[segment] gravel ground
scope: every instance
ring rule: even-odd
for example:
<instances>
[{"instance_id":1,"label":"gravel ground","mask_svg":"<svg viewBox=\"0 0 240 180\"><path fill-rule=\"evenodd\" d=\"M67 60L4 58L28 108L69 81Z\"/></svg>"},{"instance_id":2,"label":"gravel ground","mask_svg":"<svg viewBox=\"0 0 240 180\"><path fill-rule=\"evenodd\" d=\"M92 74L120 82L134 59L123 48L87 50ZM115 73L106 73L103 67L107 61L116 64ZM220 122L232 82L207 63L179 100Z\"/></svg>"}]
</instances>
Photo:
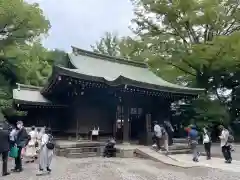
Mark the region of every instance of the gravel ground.
<instances>
[{"instance_id":1,"label":"gravel ground","mask_svg":"<svg viewBox=\"0 0 240 180\"><path fill-rule=\"evenodd\" d=\"M137 159L103 158L70 159L59 157L55 157L53 161L52 168L53 172L49 175L41 176L36 176L37 170L37 164L25 164L23 172L19 173L13 173L9 176L5 177L0 177L0 180L240 180L240 173L236 173L207 168L194 168L184 169L171 166L167 166L163 164L143 159ZM9 163L9 167L13 164Z\"/></svg>"}]
</instances>

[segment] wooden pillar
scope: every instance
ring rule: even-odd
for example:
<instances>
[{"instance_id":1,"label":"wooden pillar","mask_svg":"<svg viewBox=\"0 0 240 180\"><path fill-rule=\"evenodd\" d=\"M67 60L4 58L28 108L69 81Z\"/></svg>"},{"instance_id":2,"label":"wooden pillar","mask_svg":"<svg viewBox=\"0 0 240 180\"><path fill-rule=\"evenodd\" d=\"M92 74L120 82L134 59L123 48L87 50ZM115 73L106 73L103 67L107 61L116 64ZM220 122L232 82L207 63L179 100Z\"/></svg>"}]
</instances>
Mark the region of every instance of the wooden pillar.
<instances>
[{"instance_id":1,"label":"wooden pillar","mask_svg":"<svg viewBox=\"0 0 240 180\"><path fill-rule=\"evenodd\" d=\"M123 128L123 143L129 143L129 120L128 122L129 118L129 108L126 102L124 102L123 105L123 112L124 110L123 114L124 118L123 116L124 123Z\"/></svg>"},{"instance_id":2,"label":"wooden pillar","mask_svg":"<svg viewBox=\"0 0 240 180\"><path fill-rule=\"evenodd\" d=\"M150 145L152 142L152 118L150 113L148 113L145 115L146 129L146 140L145 145Z\"/></svg>"}]
</instances>

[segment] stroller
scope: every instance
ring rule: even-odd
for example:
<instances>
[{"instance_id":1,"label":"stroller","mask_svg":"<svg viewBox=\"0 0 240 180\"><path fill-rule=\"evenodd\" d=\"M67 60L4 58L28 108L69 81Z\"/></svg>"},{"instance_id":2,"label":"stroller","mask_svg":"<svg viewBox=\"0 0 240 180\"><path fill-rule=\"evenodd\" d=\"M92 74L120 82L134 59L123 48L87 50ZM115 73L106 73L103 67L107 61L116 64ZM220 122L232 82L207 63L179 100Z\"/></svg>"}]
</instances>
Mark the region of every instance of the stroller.
<instances>
[{"instance_id":1,"label":"stroller","mask_svg":"<svg viewBox=\"0 0 240 180\"><path fill-rule=\"evenodd\" d=\"M107 141L107 145L106 143L104 150L103 157L116 157L116 150L115 146L116 142L113 138L111 138Z\"/></svg>"}]
</instances>

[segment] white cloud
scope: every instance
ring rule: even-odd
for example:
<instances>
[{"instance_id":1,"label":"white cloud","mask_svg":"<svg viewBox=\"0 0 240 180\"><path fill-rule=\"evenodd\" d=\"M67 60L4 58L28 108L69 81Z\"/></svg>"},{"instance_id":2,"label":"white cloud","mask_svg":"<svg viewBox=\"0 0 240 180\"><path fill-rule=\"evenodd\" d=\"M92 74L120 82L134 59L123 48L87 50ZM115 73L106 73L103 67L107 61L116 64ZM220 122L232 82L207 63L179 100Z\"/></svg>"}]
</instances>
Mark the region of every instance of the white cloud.
<instances>
[{"instance_id":1,"label":"white cloud","mask_svg":"<svg viewBox=\"0 0 240 180\"><path fill-rule=\"evenodd\" d=\"M133 9L131 4L129 0L28 0L28 2L38 2L43 10L46 17L50 20L52 27L49 33L48 38L44 41L44 45L49 48L58 48L66 50L70 50L70 46L73 45L80 47L80 48L89 49L91 44L98 40L106 31L113 32L117 32L121 36L129 35L132 33L128 28L130 22L133 17Z\"/></svg>"}]
</instances>

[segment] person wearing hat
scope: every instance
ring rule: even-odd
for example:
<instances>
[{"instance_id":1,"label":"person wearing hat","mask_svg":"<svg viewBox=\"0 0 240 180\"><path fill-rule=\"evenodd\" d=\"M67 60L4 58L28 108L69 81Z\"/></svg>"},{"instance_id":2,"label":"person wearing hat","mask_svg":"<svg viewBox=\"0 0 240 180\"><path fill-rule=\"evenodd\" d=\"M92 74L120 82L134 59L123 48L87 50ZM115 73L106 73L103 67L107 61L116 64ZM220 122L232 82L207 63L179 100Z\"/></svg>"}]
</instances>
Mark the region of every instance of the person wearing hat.
<instances>
[{"instance_id":1,"label":"person wearing hat","mask_svg":"<svg viewBox=\"0 0 240 180\"><path fill-rule=\"evenodd\" d=\"M3 126L1 126L0 129L0 153L2 157L2 176L6 176L10 174L11 173L7 172L7 167L8 157L8 153L10 148L10 144L9 133L7 129Z\"/></svg>"},{"instance_id":2,"label":"person wearing hat","mask_svg":"<svg viewBox=\"0 0 240 180\"><path fill-rule=\"evenodd\" d=\"M16 141L15 141L17 148L18 146L18 155L16 159L15 157L15 168L12 170L15 172L21 172L23 170L22 167L22 159L21 154L22 150L27 144L29 140L30 140L27 132L23 125L23 122L22 121L18 121L17 124L18 134L17 132Z\"/></svg>"}]
</instances>

